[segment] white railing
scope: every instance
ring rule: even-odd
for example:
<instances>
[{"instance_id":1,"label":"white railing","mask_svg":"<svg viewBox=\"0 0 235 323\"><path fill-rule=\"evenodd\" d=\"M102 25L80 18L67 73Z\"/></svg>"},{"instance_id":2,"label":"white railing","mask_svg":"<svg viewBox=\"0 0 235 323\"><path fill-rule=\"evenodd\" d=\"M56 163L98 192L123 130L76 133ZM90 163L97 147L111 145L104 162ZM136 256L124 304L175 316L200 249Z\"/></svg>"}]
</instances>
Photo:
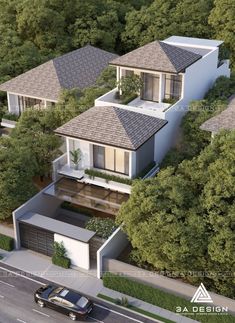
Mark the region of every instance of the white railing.
<instances>
[{"instance_id":1,"label":"white railing","mask_svg":"<svg viewBox=\"0 0 235 323\"><path fill-rule=\"evenodd\" d=\"M164 111L171 106L170 104L162 102L160 103L143 100L138 97L127 104L122 104L119 100L115 98L115 93L116 93L118 89L116 88L112 90L111 90L95 100L95 106L113 106L125 109L131 111L141 113L152 116L162 118L164 118Z\"/></svg>"}]
</instances>

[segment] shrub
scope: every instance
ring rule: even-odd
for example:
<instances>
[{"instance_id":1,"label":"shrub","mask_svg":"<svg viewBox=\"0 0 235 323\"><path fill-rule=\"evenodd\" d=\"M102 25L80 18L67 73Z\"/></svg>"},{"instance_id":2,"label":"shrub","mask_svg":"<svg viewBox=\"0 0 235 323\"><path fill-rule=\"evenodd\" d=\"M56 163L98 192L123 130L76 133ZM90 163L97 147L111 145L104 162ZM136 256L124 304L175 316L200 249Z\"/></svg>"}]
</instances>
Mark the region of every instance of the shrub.
<instances>
[{"instance_id":1,"label":"shrub","mask_svg":"<svg viewBox=\"0 0 235 323\"><path fill-rule=\"evenodd\" d=\"M114 221L114 220L107 218L100 218L94 217L89 220L86 225L86 229L96 232L98 236L103 237L101 238L107 239L114 231L117 227L117 226Z\"/></svg>"},{"instance_id":2,"label":"shrub","mask_svg":"<svg viewBox=\"0 0 235 323\"><path fill-rule=\"evenodd\" d=\"M7 250L5 251L10 251L14 249L14 239L11 237L1 234L0 235L0 249Z\"/></svg>"},{"instance_id":3,"label":"shrub","mask_svg":"<svg viewBox=\"0 0 235 323\"><path fill-rule=\"evenodd\" d=\"M85 172L85 174L89 175L91 177L99 177L107 180L108 181L113 181L118 182L129 185L132 185L132 180L128 178L125 178L120 176L107 174L93 169L86 169Z\"/></svg>"},{"instance_id":4,"label":"shrub","mask_svg":"<svg viewBox=\"0 0 235 323\"><path fill-rule=\"evenodd\" d=\"M52 257L52 263L58 266L60 266L64 268L69 268L71 263L69 258L66 257L66 253L67 253L66 249L64 246L63 242L54 242L54 246L53 244L54 249L54 253Z\"/></svg>"},{"instance_id":5,"label":"shrub","mask_svg":"<svg viewBox=\"0 0 235 323\"><path fill-rule=\"evenodd\" d=\"M174 312L177 306L186 307L191 309L193 305L187 300L178 296L168 293L164 291L136 281L130 279L126 277L116 275L106 272L103 276L103 283L105 287L112 289L117 291L144 301L151 304L155 305ZM195 316L190 316L191 320L192 319L200 320L200 322L211 323L217 323L221 322L221 315L215 316L198 316L195 312ZM226 315L224 322L230 323L234 322L234 317L230 315Z\"/></svg>"},{"instance_id":6,"label":"shrub","mask_svg":"<svg viewBox=\"0 0 235 323\"><path fill-rule=\"evenodd\" d=\"M4 119L10 120L13 121L18 121L19 117L19 116L12 113L7 113L9 112L5 113L4 113L2 117Z\"/></svg>"},{"instance_id":7,"label":"shrub","mask_svg":"<svg viewBox=\"0 0 235 323\"><path fill-rule=\"evenodd\" d=\"M125 307L129 307L129 305L130 305L127 297L120 297L122 298L117 298L116 301L115 301L117 305L120 305Z\"/></svg>"},{"instance_id":8,"label":"shrub","mask_svg":"<svg viewBox=\"0 0 235 323\"><path fill-rule=\"evenodd\" d=\"M63 257L54 254L52 257L52 263L56 265L67 269L69 268L71 263L69 258L62 256Z\"/></svg>"}]
</instances>

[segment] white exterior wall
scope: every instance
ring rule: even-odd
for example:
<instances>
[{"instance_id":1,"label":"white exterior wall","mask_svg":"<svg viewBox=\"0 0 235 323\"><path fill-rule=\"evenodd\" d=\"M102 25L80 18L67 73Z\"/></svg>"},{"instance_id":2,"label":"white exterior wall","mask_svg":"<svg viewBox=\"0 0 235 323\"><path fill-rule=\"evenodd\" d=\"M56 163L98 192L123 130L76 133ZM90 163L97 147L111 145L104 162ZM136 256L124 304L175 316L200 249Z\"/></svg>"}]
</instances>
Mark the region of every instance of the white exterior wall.
<instances>
[{"instance_id":1,"label":"white exterior wall","mask_svg":"<svg viewBox=\"0 0 235 323\"><path fill-rule=\"evenodd\" d=\"M55 233L54 236L54 241L57 242L63 242L65 248L66 248L67 252L66 256L71 260L71 264L74 266L82 268L88 270L90 269L90 264L89 247L89 243L86 243L66 237L62 235Z\"/></svg>"},{"instance_id":2,"label":"white exterior wall","mask_svg":"<svg viewBox=\"0 0 235 323\"><path fill-rule=\"evenodd\" d=\"M218 57L219 49L217 48L209 53L193 64L186 69L184 84L184 96L183 98L186 104L193 100L197 100L202 99L208 90L212 87L214 82L219 76L223 75L229 77L230 75L230 71L227 64L227 68L223 66L223 68L217 68L218 61Z\"/></svg>"},{"instance_id":3,"label":"white exterior wall","mask_svg":"<svg viewBox=\"0 0 235 323\"><path fill-rule=\"evenodd\" d=\"M18 95L12 94L8 92L7 91L8 107L8 111L13 114L19 115L19 108Z\"/></svg>"},{"instance_id":4,"label":"white exterior wall","mask_svg":"<svg viewBox=\"0 0 235 323\"><path fill-rule=\"evenodd\" d=\"M129 241L128 240L126 235L121 229L121 227L118 227L109 238L101 247L97 252L97 277L100 279L102 277L103 269L103 258L106 257L113 258L115 259L123 250L127 245Z\"/></svg>"},{"instance_id":5,"label":"white exterior wall","mask_svg":"<svg viewBox=\"0 0 235 323\"><path fill-rule=\"evenodd\" d=\"M222 75L229 77L230 75L230 71L227 60L217 69L218 59L218 48L209 53L204 57L196 62L194 64L187 68L183 78L182 91L182 99L165 111L164 117L169 123L159 131L155 136L155 162L160 163L169 149L177 142L179 129L182 118L186 112L189 104L192 100L198 100L203 99L208 90L212 87L217 78Z\"/></svg>"}]
</instances>

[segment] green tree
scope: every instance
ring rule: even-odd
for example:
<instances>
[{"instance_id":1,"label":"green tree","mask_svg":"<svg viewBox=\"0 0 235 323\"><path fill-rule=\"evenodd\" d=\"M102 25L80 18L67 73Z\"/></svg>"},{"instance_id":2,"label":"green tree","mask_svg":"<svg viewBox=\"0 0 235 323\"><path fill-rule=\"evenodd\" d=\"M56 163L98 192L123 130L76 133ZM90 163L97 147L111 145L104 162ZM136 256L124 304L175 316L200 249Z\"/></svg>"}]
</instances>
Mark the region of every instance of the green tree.
<instances>
[{"instance_id":1,"label":"green tree","mask_svg":"<svg viewBox=\"0 0 235 323\"><path fill-rule=\"evenodd\" d=\"M30 198L36 193L36 189L33 184L32 179L34 175L36 167L36 162L32 153L28 148L21 147L13 142L6 140L1 140L0 145L0 219L3 220L7 218L11 217L12 211L28 200Z\"/></svg>"},{"instance_id":2,"label":"green tree","mask_svg":"<svg viewBox=\"0 0 235 323\"><path fill-rule=\"evenodd\" d=\"M214 3L214 7L211 12L209 18L209 23L213 28L215 37L219 39L224 40L226 45L230 51L231 53L231 57L230 57L233 63L235 62L235 41L234 43L235 31L234 19L235 13L235 4L233 0L215 0Z\"/></svg>"},{"instance_id":3,"label":"green tree","mask_svg":"<svg viewBox=\"0 0 235 323\"><path fill-rule=\"evenodd\" d=\"M211 271L214 275L205 278L199 277L190 277L186 275L187 280L191 282L203 281L213 290L218 291L230 297L234 294L234 277L223 274L227 272L232 273L235 269L235 231L234 221L235 217L235 196L234 192L235 178L235 131L231 132L223 132L215 137L212 143L203 150L199 156L189 161L183 161L176 170L170 167L160 172L156 178L143 181L138 181L134 184L130 198L121 208L117 218L118 223L124 223L124 230L128 235L133 247L137 249L142 261L146 261L158 269L172 271ZM222 279L217 271L222 273Z\"/></svg>"}]
</instances>

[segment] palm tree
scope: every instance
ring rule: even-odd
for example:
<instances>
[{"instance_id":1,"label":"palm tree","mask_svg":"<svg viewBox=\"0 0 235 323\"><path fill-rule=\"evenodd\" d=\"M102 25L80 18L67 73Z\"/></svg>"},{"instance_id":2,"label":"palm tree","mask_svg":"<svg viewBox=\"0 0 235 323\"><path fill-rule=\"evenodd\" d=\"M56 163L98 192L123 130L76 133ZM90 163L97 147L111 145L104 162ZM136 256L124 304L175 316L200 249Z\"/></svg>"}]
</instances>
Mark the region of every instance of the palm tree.
<instances>
[{"instance_id":1,"label":"palm tree","mask_svg":"<svg viewBox=\"0 0 235 323\"><path fill-rule=\"evenodd\" d=\"M70 153L72 157L71 159L75 166L75 170L77 170L79 165L79 163L81 160L81 151L79 148L73 151L70 151Z\"/></svg>"}]
</instances>

